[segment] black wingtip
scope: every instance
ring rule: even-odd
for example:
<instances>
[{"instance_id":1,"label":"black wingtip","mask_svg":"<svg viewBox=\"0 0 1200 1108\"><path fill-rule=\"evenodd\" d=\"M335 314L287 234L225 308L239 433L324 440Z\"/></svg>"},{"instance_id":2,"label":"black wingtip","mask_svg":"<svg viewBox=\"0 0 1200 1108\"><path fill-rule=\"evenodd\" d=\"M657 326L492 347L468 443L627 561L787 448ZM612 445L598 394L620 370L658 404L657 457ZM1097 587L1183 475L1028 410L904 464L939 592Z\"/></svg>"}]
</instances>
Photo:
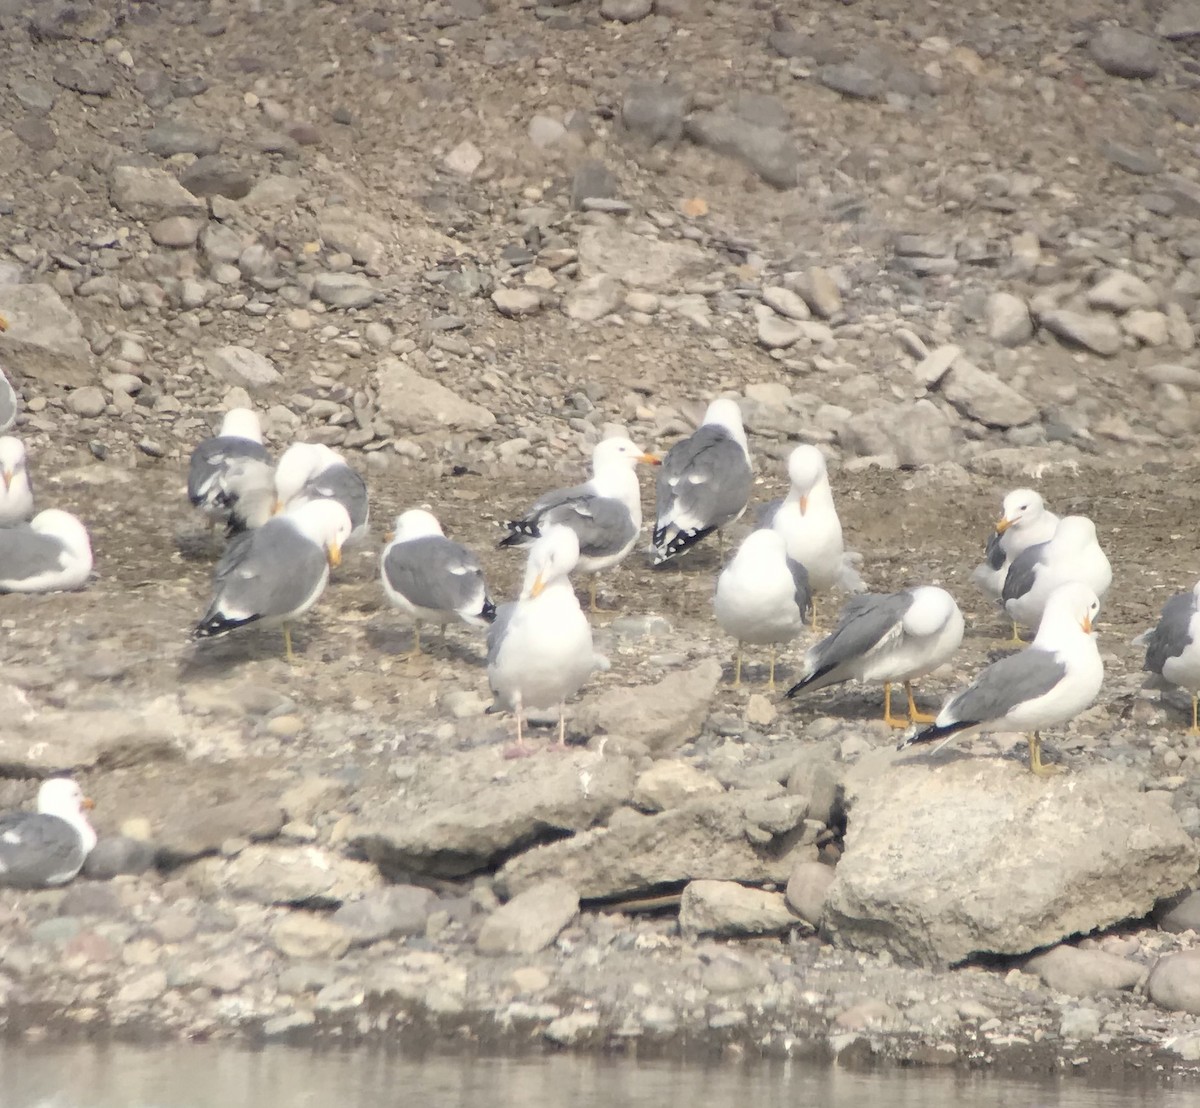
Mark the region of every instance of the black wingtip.
<instances>
[{"instance_id":1,"label":"black wingtip","mask_svg":"<svg viewBox=\"0 0 1200 1108\"><path fill-rule=\"evenodd\" d=\"M827 675L833 670L834 666L825 666L804 677L790 688L785 695L789 698L793 697L804 691L814 683Z\"/></svg>"},{"instance_id":2,"label":"black wingtip","mask_svg":"<svg viewBox=\"0 0 1200 1108\"><path fill-rule=\"evenodd\" d=\"M910 746L928 743L943 739L974 726L973 722L958 721L953 723L943 725L933 724L912 735L904 737L896 748L902 750Z\"/></svg>"},{"instance_id":3,"label":"black wingtip","mask_svg":"<svg viewBox=\"0 0 1200 1108\"><path fill-rule=\"evenodd\" d=\"M194 641L217 637L228 633L238 628L254 622L260 617L255 616L248 619L232 619L219 615L213 615L198 623L191 631L190 638Z\"/></svg>"},{"instance_id":4,"label":"black wingtip","mask_svg":"<svg viewBox=\"0 0 1200 1108\"><path fill-rule=\"evenodd\" d=\"M480 615L486 622L490 624L494 622L496 617L496 606L489 598L485 598Z\"/></svg>"},{"instance_id":5,"label":"black wingtip","mask_svg":"<svg viewBox=\"0 0 1200 1108\"><path fill-rule=\"evenodd\" d=\"M503 525L510 533L498 542L498 547L503 548L524 545L528 540L539 538L541 533L536 524L525 521L506 521Z\"/></svg>"},{"instance_id":6,"label":"black wingtip","mask_svg":"<svg viewBox=\"0 0 1200 1108\"><path fill-rule=\"evenodd\" d=\"M666 536L666 528L660 528L654 532L655 565L665 562L686 552L714 531L715 527L707 527L691 531L678 531L667 543L662 542Z\"/></svg>"}]
</instances>

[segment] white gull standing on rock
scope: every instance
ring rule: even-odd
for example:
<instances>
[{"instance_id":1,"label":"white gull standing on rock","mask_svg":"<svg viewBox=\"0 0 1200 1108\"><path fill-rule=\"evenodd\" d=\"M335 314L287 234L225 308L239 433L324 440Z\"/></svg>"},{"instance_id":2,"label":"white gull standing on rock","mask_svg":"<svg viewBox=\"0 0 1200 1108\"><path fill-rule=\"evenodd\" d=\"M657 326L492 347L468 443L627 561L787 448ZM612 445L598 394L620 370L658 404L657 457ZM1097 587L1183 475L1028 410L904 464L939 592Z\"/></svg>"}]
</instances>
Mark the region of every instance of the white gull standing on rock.
<instances>
[{"instance_id":1,"label":"white gull standing on rock","mask_svg":"<svg viewBox=\"0 0 1200 1108\"><path fill-rule=\"evenodd\" d=\"M964 634L964 620L955 600L946 590L933 586L919 586L891 594L863 594L849 599L833 632L810 648L805 659L805 676L786 693L790 697L850 680L884 683L884 721L895 728L917 722L932 722L934 717L917 711L911 683L947 662L960 645ZM907 695L907 719L897 719L891 713L891 685L902 682Z\"/></svg>"},{"instance_id":2,"label":"white gull standing on rock","mask_svg":"<svg viewBox=\"0 0 1200 1108\"><path fill-rule=\"evenodd\" d=\"M0 365L0 433L6 432L14 426L20 411L20 397ZM8 328L7 320L0 315L0 333L5 332Z\"/></svg>"},{"instance_id":3,"label":"white gull standing on rock","mask_svg":"<svg viewBox=\"0 0 1200 1108\"><path fill-rule=\"evenodd\" d=\"M547 527L540 538L531 546L519 600L500 605L488 635L487 674L496 701L488 711L511 710L516 716L516 746L508 750L513 756L527 753L523 736L523 712L528 708L559 708L558 747L565 747L565 701L579 689L593 671L606 663L594 653L591 628L568 579L578 559L578 539L571 529L556 525Z\"/></svg>"},{"instance_id":4,"label":"white gull standing on rock","mask_svg":"<svg viewBox=\"0 0 1200 1108\"><path fill-rule=\"evenodd\" d=\"M1028 648L995 661L980 672L970 686L951 697L940 710L932 726L905 738L901 746L944 740L981 731L1019 731L1027 733L1031 771L1041 777L1058 771L1059 767L1041 763L1041 729L1071 720L1094 702L1103 682L1103 667L1092 625L1099 611L1099 599L1090 587L1078 581L1059 586L1048 599L1036 636Z\"/></svg>"},{"instance_id":5,"label":"white gull standing on rock","mask_svg":"<svg viewBox=\"0 0 1200 1108\"><path fill-rule=\"evenodd\" d=\"M341 455L323 444L293 443L280 457L275 471L276 509L285 510L314 500L327 499L336 501L344 507L351 521L353 538L360 538L366 533L369 523L369 506L367 486L361 475L349 465Z\"/></svg>"},{"instance_id":6,"label":"white gull standing on rock","mask_svg":"<svg viewBox=\"0 0 1200 1108\"><path fill-rule=\"evenodd\" d=\"M58 509L47 509L36 515L30 523L0 529L0 593L9 592L37 593L78 589L86 583L92 571L93 557L89 535L83 523L74 515Z\"/></svg>"},{"instance_id":7,"label":"white gull standing on rock","mask_svg":"<svg viewBox=\"0 0 1200 1108\"><path fill-rule=\"evenodd\" d=\"M0 527L7 527L32 517L34 504L33 492L25 447L21 440L11 436L2 436L0 440Z\"/></svg>"},{"instance_id":8,"label":"white gull standing on rock","mask_svg":"<svg viewBox=\"0 0 1200 1108\"><path fill-rule=\"evenodd\" d=\"M861 587L861 583L847 564L841 525L834 502L824 456L816 446L800 445L788 457L789 492L783 500L769 503L760 510L758 518L761 526L770 526L784 537L788 556L805 566L814 597L813 626L817 628L816 595L838 586L852 589Z\"/></svg>"},{"instance_id":9,"label":"white gull standing on rock","mask_svg":"<svg viewBox=\"0 0 1200 1108\"><path fill-rule=\"evenodd\" d=\"M656 486L656 518L651 547L654 565L660 564L686 551L715 530L719 532L741 516L746 509L753 482L753 473L740 410L736 402L729 399L718 399L709 404L702 423L696 432L674 445L663 459Z\"/></svg>"},{"instance_id":10,"label":"white gull standing on rock","mask_svg":"<svg viewBox=\"0 0 1200 1108\"><path fill-rule=\"evenodd\" d=\"M1008 569L1016 558L1028 547L1051 540L1060 517L1047 509L1042 496L1032 489L1020 488L1010 492L1003 498L1001 514L986 545L984 561L972 573L972 580L989 596L996 600L1000 599Z\"/></svg>"},{"instance_id":11,"label":"white gull standing on rock","mask_svg":"<svg viewBox=\"0 0 1200 1108\"><path fill-rule=\"evenodd\" d=\"M590 610L596 612L596 574L621 563L636 543L642 526L641 490L635 468L638 463L660 465L660 458L643 450L625 436L606 438L593 447L591 479L583 484L547 493L538 499L522 517L503 524L511 533L498 544L503 547L530 545L547 526L557 524L569 527L578 537L580 549L578 570L589 577Z\"/></svg>"},{"instance_id":12,"label":"white gull standing on rock","mask_svg":"<svg viewBox=\"0 0 1200 1108\"><path fill-rule=\"evenodd\" d=\"M738 688L741 683L743 644L770 645L768 689L774 691L777 644L790 642L801 633L811 606L807 572L802 565L788 557L782 536L770 529L760 529L747 536L719 575L714 596L714 612L721 629L738 641L733 685Z\"/></svg>"},{"instance_id":13,"label":"white gull standing on rock","mask_svg":"<svg viewBox=\"0 0 1200 1108\"><path fill-rule=\"evenodd\" d=\"M301 505L271 519L259 529L235 537L214 569L213 600L191 634L195 640L221 636L248 626L282 626L287 661L294 662L290 625L314 605L327 585L330 567L339 564L341 547L350 535L350 520L343 506L335 501L319 500Z\"/></svg>"},{"instance_id":14,"label":"white gull standing on rock","mask_svg":"<svg viewBox=\"0 0 1200 1108\"><path fill-rule=\"evenodd\" d=\"M77 875L97 841L97 836L84 812L93 806L75 781L65 778L51 778L42 783L37 794L36 813L20 812L0 815L0 886L23 888L45 888L66 884Z\"/></svg>"},{"instance_id":15,"label":"white gull standing on rock","mask_svg":"<svg viewBox=\"0 0 1200 1108\"><path fill-rule=\"evenodd\" d=\"M1061 518L1050 541L1026 548L1012 563L1007 573L1001 596L1003 607L1015 625L1038 627L1050 595L1061 585L1074 580L1085 584L1102 600L1112 581L1111 565L1098 543L1095 524L1087 517L1075 515Z\"/></svg>"},{"instance_id":16,"label":"white gull standing on rock","mask_svg":"<svg viewBox=\"0 0 1200 1108\"><path fill-rule=\"evenodd\" d=\"M420 630L422 622L436 622L444 635L446 623L456 619L475 626L485 626L495 620L495 608L488 596L482 568L476 555L466 547L445 537L439 521L428 511L412 508L397 517L393 536L381 554L381 574L384 590L391 604L414 622L413 657L421 655Z\"/></svg>"},{"instance_id":17,"label":"white gull standing on rock","mask_svg":"<svg viewBox=\"0 0 1200 1108\"><path fill-rule=\"evenodd\" d=\"M1180 687L1189 693L1192 703L1192 721L1189 735L1200 735L1200 722L1198 718L1198 695L1200 691L1200 581L1190 591L1173 596L1165 604L1157 625L1134 641L1146 646L1144 669L1157 677L1160 684Z\"/></svg>"},{"instance_id":18,"label":"white gull standing on rock","mask_svg":"<svg viewBox=\"0 0 1200 1108\"><path fill-rule=\"evenodd\" d=\"M274 498L273 479L270 456L264 445L258 416L251 409L235 408L225 414L217 435L202 441L193 451L189 463L187 492L191 504L205 513L211 523L225 523L230 533L261 526L271 514Z\"/></svg>"}]
</instances>

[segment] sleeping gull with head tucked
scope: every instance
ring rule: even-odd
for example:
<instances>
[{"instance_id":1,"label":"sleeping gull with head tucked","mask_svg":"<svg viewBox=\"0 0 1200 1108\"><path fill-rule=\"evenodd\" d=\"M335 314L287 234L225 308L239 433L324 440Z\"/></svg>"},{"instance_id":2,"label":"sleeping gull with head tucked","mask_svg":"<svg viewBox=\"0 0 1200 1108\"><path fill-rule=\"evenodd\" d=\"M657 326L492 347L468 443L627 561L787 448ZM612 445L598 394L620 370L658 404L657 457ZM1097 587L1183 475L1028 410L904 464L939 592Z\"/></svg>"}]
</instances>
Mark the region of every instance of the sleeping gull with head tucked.
<instances>
[{"instance_id":1,"label":"sleeping gull with head tucked","mask_svg":"<svg viewBox=\"0 0 1200 1108\"><path fill-rule=\"evenodd\" d=\"M902 741L901 749L908 745L932 742L983 731L1019 731L1027 733L1031 771L1041 777L1059 771L1059 767L1041 763L1041 729L1069 721L1092 704L1101 689L1104 671L1092 625L1099 610L1099 599L1090 587L1078 581L1059 586L1049 597L1036 635L1029 648L996 661L980 672L971 685L946 701L932 725Z\"/></svg>"},{"instance_id":2,"label":"sleeping gull with head tucked","mask_svg":"<svg viewBox=\"0 0 1200 1108\"><path fill-rule=\"evenodd\" d=\"M656 517L651 546L654 564L660 564L685 552L714 531L718 532L739 518L746 508L754 481L747 442L739 407L732 399L719 399L711 402L697 431L674 445L665 456L657 479L656 496Z\"/></svg>"},{"instance_id":3,"label":"sleeping gull with head tucked","mask_svg":"<svg viewBox=\"0 0 1200 1108\"><path fill-rule=\"evenodd\" d=\"M481 628L495 620L495 608L488 596L482 568L476 555L466 547L445 537L437 519L428 511L412 508L397 517L393 536L381 554L381 574L384 590L391 604L414 622L413 657L421 655L420 629L422 622L438 623L444 638L446 623L455 619Z\"/></svg>"},{"instance_id":4,"label":"sleeping gull with head tucked","mask_svg":"<svg viewBox=\"0 0 1200 1108\"><path fill-rule=\"evenodd\" d=\"M768 689L774 691L776 651L779 644L791 641L800 634L812 606L806 569L788 556L782 536L770 529L760 529L747 536L719 575L714 596L714 611L719 627L738 641L733 686L740 687L744 644L770 645Z\"/></svg>"},{"instance_id":5,"label":"sleeping gull with head tucked","mask_svg":"<svg viewBox=\"0 0 1200 1108\"><path fill-rule=\"evenodd\" d=\"M36 813L20 812L0 815L0 886L23 888L46 888L66 884L77 875L97 841L97 836L84 812L93 806L75 781L65 778L50 778L42 783L37 794Z\"/></svg>"},{"instance_id":6,"label":"sleeping gull with head tucked","mask_svg":"<svg viewBox=\"0 0 1200 1108\"><path fill-rule=\"evenodd\" d=\"M290 625L311 608L322 595L328 580L330 567L339 564L341 548L351 533L350 520L344 508L335 501L315 500L273 517L257 530L248 531L233 540L214 570L213 600L192 633L193 639L210 639L250 626L282 626L287 661L294 662Z\"/></svg>"},{"instance_id":7,"label":"sleeping gull with head tucked","mask_svg":"<svg viewBox=\"0 0 1200 1108\"><path fill-rule=\"evenodd\" d=\"M1074 580L1085 584L1102 600L1112 581L1111 565L1098 543L1095 524L1085 516L1065 516L1058 521L1052 538L1047 542L1028 547L1012 563L1007 573L1001 596L1003 607L1015 625L1035 627L1039 625L1049 597L1061 585Z\"/></svg>"},{"instance_id":8,"label":"sleeping gull with head tucked","mask_svg":"<svg viewBox=\"0 0 1200 1108\"><path fill-rule=\"evenodd\" d=\"M351 521L353 538L358 539L366 533L369 523L369 506L367 486L361 475L349 465L341 455L323 444L294 443L280 456L275 472L276 510L285 510L314 500L327 499L336 501L344 507Z\"/></svg>"},{"instance_id":9,"label":"sleeping gull with head tucked","mask_svg":"<svg viewBox=\"0 0 1200 1108\"><path fill-rule=\"evenodd\" d=\"M1200 581L1190 591L1173 596L1165 604L1157 625L1134 641L1146 646L1143 669L1159 679L1158 684L1182 688L1189 693L1192 703L1192 721L1189 735L1200 735L1200 721L1198 717L1198 698L1200 694Z\"/></svg>"},{"instance_id":10,"label":"sleeping gull with head tucked","mask_svg":"<svg viewBox=\"0 0 1200 1108\"><path fill-rule=\"evenodd\" d=\"M946 663L960 645L964 634L964 620L955 600L946 590L933 586L919 586L891 594L863 594L852 598L845 607L833 632L809 649L805 659L805 675L787 693L788 698L850 680L884 684L884 721L894 727L904 727L913 722L932 722L933 717L917 711L911 683ZM894 717L891 711L891 686L902 682L907 696L907 720Z\"/></svg>"},{"instance_id":11,"label":"sleeping gull with head tucked","mask_svg":"<svg viewBox=\"0 0 1200 1108\"><path fill-rule=\"evenodd\" d=\"M20 440L12 436L1 436L0 441L0 527L7 527L28 519L33 515L34 499L25 446Z\"/></svg>"},{"instance_id":12,"label":"sleeping gull with head tucked","mask_svg":"<svg viewBox=\"0 0 1200 1108\"><path fill-rule=\"evenodd\" d=\"M576 533L580 548L578 571L589 576L590 610L596 612L596 574L621 563L636 544L642 523L641 491L635 468L638 463L660 465L660 458L643 450L625 436L606 438L593 447L592 478L583 484L547 493L538 499L522 517L505 523L510 534L498 545L526 547L539 537L545 527L556 524L567 526Z\"/></svg>"},{"instance_id":13,"label":"sleeping gull with head tucked","mask_svg":"<svg viewBox=\"0 0 1200 1108\"><path fill-rule=\"evenodd\" d=\"M58 509L47 509L36 515L30 523L0 529L0 593L10 592L35 593L73 590L83 587L90 575L94 565L90 538L84 524L74 515Z\"/></svg>"},{"instance_id":14,"label":"sleeping gull with head tucked","mask_svg":"<svg viewBox=\"0 0 1200 1108\"><path fill-rule=\"evenodd\" d=\"M579 557L577 535L569 528L552 524L531 547L519 600L500 605L488 635L487 674L496 701L488 711L511 710L516 718L516 746L509 750L514 756L527 753L523 736L523 714L526 708L559 708L558 748L565 748L565 701L581 687L593 670L605 664L594 653L591 627L568 579Z\"/></svg>"}]
</instances>

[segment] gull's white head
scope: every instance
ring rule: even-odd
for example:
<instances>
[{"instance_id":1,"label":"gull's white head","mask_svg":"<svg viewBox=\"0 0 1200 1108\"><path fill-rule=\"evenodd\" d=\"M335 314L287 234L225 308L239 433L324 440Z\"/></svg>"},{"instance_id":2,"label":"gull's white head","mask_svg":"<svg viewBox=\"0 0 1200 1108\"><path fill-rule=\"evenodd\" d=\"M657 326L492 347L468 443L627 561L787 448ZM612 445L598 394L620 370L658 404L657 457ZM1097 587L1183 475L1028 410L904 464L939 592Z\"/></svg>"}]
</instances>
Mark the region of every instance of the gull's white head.
<instances>
[{"instance_id":1,"label":"gull's white head","mask_svg":"<svg viewBox=\"0 0 1200 1108\"><path fill-rule=\"evenodd\" d=\"M282 510L301 490L308 481L331 466L342 461L341 457L326 445L297 442L288 447L280 457L275 470L275 483L277 510Z\"/></svg>"},{"instance_id":2,"label":"gull's white head","mask_svg":"<svg viewBox=\"0 0 1200 1108\"><path fill-rule=\"evenodd\" d=\"M995 526L996 534L1002 534L1010 528L1020 528L1036 521L1046 512L1043 496L1031 489L1021 488L1009 492L1004 498L1002 504L1002 513Z\"/></svg>"},{"instance_id":3,"label":"gull's white head","mask_svg":"<svg viewBox=\"0 0 1200 1108\"><path fill-rule=\"evenodd\" d=\"M817 447L805 444L793 449L788 459L788 476L794 490L800 495L800 508L802 515L807 509L809 496L823 481L827 481L827 469L825 457Z\"/></svg>"},{"instance_id":4,"label":"gull's white head","mask_svg":"<svg viewBox=\"0 0 1200 1108\"><path fill-rule=\"evenodd\" d=\"M227 412L222 421L219 432L220 437L236 437L262 443L263 439L259 418L254 411L244 408L234 408Z\"/></svg>"},{"instance_id":5,"label":"gull's white head","mask_svg":"<svg viewBox=\"0 0 1200 1108\"><path fill-rule=\"evenodd\" d=\"M575 569L579 559L579 547L578 538L574 531L558 524L544 528L542 535L530 547L524 582L521 595L522 599L535 599L551 584L564 579Z\"/></svg>"},{"instance_id":6,"label":"gull's white head","mask_svg":"<svg viewBox=\"0 0 1200 1108\"><path fill-rule=\"evenodd\" d=\"M349 515L344 507L336 501L328 499L318 499L298 505L284 514L303 535L320 546L326 553L330 566L335 567L340 564L342 547L351 534L352 526Z\"/></svg>"},{"instance_id":7,"label":"gull's white head","mask_svg":"<svg viewBox=\"0 0 1200 1108\"><path fill-rule=\"evenodd\" d=\"M1095 525L1088 517L1073 515L1061 518L1055 530L1052 540L1057 547L1073 550L1081 550L1098 541Z\"/></svg>"},{"instance_id":8,"label":"gull's white head","mask_svg":"<svg viewBox=\"0 0 1200 1108\"><path fill-rule=\"evenodd\" d=\"M917 586L911 590L912 604L904 616L904 627L906 632L918 637L927 637L936 634L951 621L956 620L961 626L962 617L954 598L947 590L934 586Z\"/></svg>"},{"instance_id":9,"label":"gull's white head","mask_svg":"<svg viewBox=\"0 0 1200 1108\"><path fill-rule=\"evenodd\" d=\"M85 852L89 852L96 845L97 837L85 813L93 807L93 802L85 796L81 788L74 780L67 778L50 778L42 783L37 794L36 808L39 814L54 816L72 825L82 837Z\"/></svg>"},{"instance_id":10,"label":"gull's white head","mask_svg":"<svg viewBox=\"0 0 1200 1108\"><path fill-rule=\"evenodd\" d=\"M592 465L594 474L617 466L632 469L639 463L654 465L661 465L661 459L656 455L645 452L626 437L618 436L602 440L594 446Z\"/></svg>"},{"instance_id":11,"label":"gull's white head","mask_svg":"<svg viewBox=\"0 0 1200 1108\"><path fill-rule=\"evenodd\" d=\"M0 477L5 493L10 489L14 480L26 471L26 451L23 443L18 438L11 436L2 436L0 440Z\"/></svg>"},{"instance_id":12,"label":"gull's white head","mask_svg":"<svg viewBox=\"0 0 1200 1108\"><path fill-rule=\"evenodd\" d=\"M744 428L740 408L736 401L726 398L719 398L711 402L707 408L702 423L706 425L717 425L723 427L736 437L744 438Z\"/></svg>"},{"instance_id":13,"label":"gull's white head","mask_svg":"<svg viewBox=\"0 0 1200 1108\"><path fill-rule=\"evenodd\" d=\"M422 509L410 509L397 516L395 521L392 540L402 542L429 536L442 536L444 532L437 518L431 513Z\"/></svg>"},{"instance_id":14,"label":"gull's white head","mask_svg":"<svg viewBox=\"0 0 1200 1108\"><path fill-rule=\"evenodd\" d=\"M1093 626L1100 609L1099 599L1090 587L1080 582L1068 582L1055 589L1048 598L1038 633L1040 638L1043 628L1066 629L1076 625L1084 634L1092 634Z\"/></svg>"},{"instance_id":15,"label":"gull's white head","mask_svg":"<svg viewBox=\"0 0 1200 1108\"><path fill-rule=\"evenodd\" d=\"M91 550L90 537L84 524L73 514L59 509L46 509L32 519L30 526L36 532L59 539L68 552L77 557L91 558Z\"/></svg>"}]
</instances>

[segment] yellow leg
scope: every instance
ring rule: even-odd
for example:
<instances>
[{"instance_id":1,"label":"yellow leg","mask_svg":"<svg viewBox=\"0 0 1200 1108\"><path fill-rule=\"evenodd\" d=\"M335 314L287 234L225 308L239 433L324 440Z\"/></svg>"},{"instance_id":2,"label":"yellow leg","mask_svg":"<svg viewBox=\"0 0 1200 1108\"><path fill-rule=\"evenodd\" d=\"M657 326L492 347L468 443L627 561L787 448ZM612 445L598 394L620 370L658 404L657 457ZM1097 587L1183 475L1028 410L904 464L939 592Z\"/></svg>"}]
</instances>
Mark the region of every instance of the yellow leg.
<instances>
[{"instance_id":1,"label":"yellow leg","mask_svg":"<svg viewBox=\"0 0 1200 1108\"><path fill-rule=\"evenodd\" d=\"M741 684L742 658L742 643L739 639L735 661L735 674L732 688L740 688Z\"/></svg>"},{"instance_id":2,"label":"yellow leg","mask_svg":"<svg viewBox=\"0 0 1200 1108\"><path fill-rule=\"evenodd\" d=\"M597 604L596 595L596 577L593 575L589 577L589 611L596 614L600 609Z\"/></svg>"},{"instance_id":3,"label":"yellow leg","mask_svg":"<svg viewBox=\"0 0 1200 1108\"><path fill-rule=\"evenodd\" d=\"M421 639L421 625L419 621L414 621L413 640L413 646L409 653L405 656L405 660L414 660L422 656Z\"/></svg>"},{"instance_id":4,"label":"yellow leg","mask_svg":"<svg viewBox=\"0 0 1200 1108\"><path fill-rule=\"evenodd\" d=\"M892 684L889 682L884 684L884 722L893 728L904 729L908 728L908 720L899 718L892 715L891 706L891 692Z\"/></svg>"},{"instance_id":5,"label":"yellow leg","mask_svg":"<svg viewBox=\"0 0 1200 1108\"><path fill-rule=\"evenodd\" d=\"M810 607L811 607L810 626L814 634L820 634L818 615L817 597L814 593L811 598Z\"/></svg>"},{"instance_id":6,"label":"yellow leg","mask_svg":"<svg viewBox=\"0 0 1200 1108\"><path fill-rule=\"evenodd\" d=\"M931 723L935 722L936 717L930 714L920 712L915 704L911 682L907 681L903 683L907 694L908 716L909 723Z\"/></svg>"},{"instance_id":7,"label":"yellow leg","mask_svg":"<svg viewBox=\"0 0 1200 1108\"><path fill-rule=\"evenodd\" d=\"M296 664L296 658L293 652L291 636L291 629L290 625L285 623L282 627L285 649L285 659L290 664Z\"/></svg>"},{"instance_id":8,"label":"yellow leg","mask_svg":"<svg viewBox=\"0 0 1200 1108\"><path fill-rule=\"evenodd\" d=\"M771 644L770 649L769 671L768 690L774 692L776 687L775 682L775 677L776 655L777 649L775 644Z\"/></svg>"},{"instance_id":9,"label":"yellow leg","mask_svg":"<svg viewBox=\"0 0 1200 1108\"><path fill-rule=\"evenodd\" d=\"M1039 732L1034 732L1028 739L1031 772L1040 777L1050 776L1062 772L1062 767L1057 765L1047 765L1041 761L1041 742Z\"/></svg>"},{"instance_id":10,"label":"yellow leg","mask_svg":"<svg viewBox=\"0 0 1200 1108\"><path fill-rule=\"evenodd\" d=\"M1013 645L1023 645L1024 642L1020 634L1019 626L1016 621L1012 621L1012 633L1010 641Z\"/></svg>"},{"instance_id":11,"label":"yellow leg","mask_svg":"<svg viewBox=\"0 0 1200 1108\"><path fill-rule=\"evenodd\" d=\"M442 622L439 626L439 645L444 653L447 649L446 624Z\"/></svg>"},{"instance_id":12,"label":"yellow leg","mask_svg":"<svg viewBox=\"0 0 1200 1108\"><path fill-rule=\"evenodd\" d=\"M1200 735L1200 724L1198 724L1198 701L1200 697L1192 695L1192 725L1188 733L1193 736Z\"/></svg>"}]
</instances>

